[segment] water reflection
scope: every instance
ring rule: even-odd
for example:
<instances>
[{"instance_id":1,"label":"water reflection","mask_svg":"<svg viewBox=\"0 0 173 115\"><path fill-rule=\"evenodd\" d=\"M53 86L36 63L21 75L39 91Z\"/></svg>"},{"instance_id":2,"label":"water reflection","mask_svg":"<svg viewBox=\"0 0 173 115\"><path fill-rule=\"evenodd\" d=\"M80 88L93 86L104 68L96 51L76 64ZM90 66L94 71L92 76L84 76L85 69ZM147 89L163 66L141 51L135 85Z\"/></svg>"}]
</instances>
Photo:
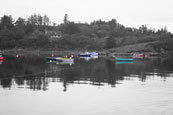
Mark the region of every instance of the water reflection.
<instances>
[{"instance_id":1,"label":"water reflection","mask_svg":"<svg viewBox=\"0 0 173 115\"><path fill-rule=\"evenodd\" d=\"M80 57L78 58L83 59L87 61L94 59L97 59L99 57L97 56L91 56L87 57L83 56L84 57Z\"/></svg>"},{"instance_id":2,"label":"water reflection","mask_svg":"<svg viewBox=\"0 0 173 115\"><path fill-rule=\"evenodd\" d=\"M0 66L0 83L1 87L6 88L10 88L15 85L19 88L28 88L34 90L42 90L46 91L49 87L49 83L54 82L60 82L64 88L63 91L68 91L68 86L71 84L85 84L97 86L101 86L108 85L115 88L117 83L118 84L127 77L131 78L138 77L140 81L145 82L149 76L153 76L162 77L166 80L167 77L172 77L173 73L173 60L170 58L161 59L161 58L152 59L138 60L134 60L133 63L117 63L114 59L108 58L101 58L91 59L86 61L83 59L76 58L73 62L68 64L56 63L48 63L45 61L45 57L33 56L23 56L18 58L11 56L5 56L5 60Z\"/></svg>"},{"instance_id":3,"label":"water reflection","mask_svg":"<svg viewBox=\"0 0 173 115\"><path fill-rule=\"evenodd\" d=\"M132 61L116 61L116 64L132 64L134 62Z\"/></svg>"}]
</instances>

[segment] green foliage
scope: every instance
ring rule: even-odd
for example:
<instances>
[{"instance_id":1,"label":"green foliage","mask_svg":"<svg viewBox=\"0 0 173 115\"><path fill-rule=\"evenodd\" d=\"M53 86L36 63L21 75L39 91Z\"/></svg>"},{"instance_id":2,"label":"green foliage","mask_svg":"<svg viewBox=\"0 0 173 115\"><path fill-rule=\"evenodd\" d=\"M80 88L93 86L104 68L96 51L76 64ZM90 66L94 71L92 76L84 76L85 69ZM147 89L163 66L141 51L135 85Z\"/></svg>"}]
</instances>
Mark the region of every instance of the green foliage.
<instances>
[{"instance_id":1,"label":"green foliage","mask_svg":"<svg viewBox=\"0 0 173 115\"><path fill-rule=\"evenodd\" d=\"M63 20L65 25L69 23L69 21L68 14L65 14L64 16L64 20Z\"/></svg>"},{"instance_id":2,"label":"green foliage","mask_svg":"<svg viewBox=\"0 0 173 115\"><path fill-rule=\"evenodd\" d=\"M79 34L74 34L70 36L69 35L65 35L62 39L59 40L57 46L60 48L67 48L65 49L69 48L73 49L78 48L85 48L89 41L89 38L86 36Z\"/></svg>"},{"instance_id":3,"label":"green foliage","mask_svg":"<svg viewBox=\"0 0 173 115\"><path fill-rule=\"evenodd\" d=\"M25 30L25 31L27 35L32 33L33 31L34 33L34 28L35 30L34 26L28 23L27 24Z\"/></svg>"},{"instance_id":4,"label":"green foliage","mask_svg":"<svg viewBox=\"0 0 173 115\"><path fill-rule=\"evenodd\" d=\"M53 47L51 48L72 49L86 49L95 50L108 49L128 45L151 42L155 42L153 45L152 43L153 49L158 49L169 50L169 51L173 49L171 45L173 36L170 32L168 32L166 27L157 30L149 28L145 25L140 26L138 29L134 28L126 27L118 23L116 19L113 19L109 21L97 20L94 21L89 24L85 23L80 23L70 22L69 17L68 19L68 14L65 14L62 25L55 26L58 24L50 25L51 21L47 15L34 14L25 19L19 17L15 22L11 16L7 16L5 15L1 18L0 23L0 48L6 49L4 48L25 47L43 47L48 48ZM50 40L52 36L46 36L46 30L51 31L60 31L62 37L56 38L57 35L53 35L56 39L52 42Z\"/></svg>"},{"instance_id":5,"label":"green foliage","mask_svg":"<svg viewBox=\"0 0 173 115\"><path fill-rule=\"evenodd\" d=\"M173 51L173 38L168 39L164 40L163 40L150 44L151 48L152 46L154 50L158 52L162 51L160 50L169 51Z\"/></svg>"},{"instance_id":6,"label":"green foliage","mask_svg":"<svg viewBox=\"0 0 173 115\"><path fill-rule=\"evenodd\" d=\"M16 43L15 38L14 40L15 35L14 32L8 29L2 29L4 30L0 30L0 48L3 49L7 48L11 48L15 47Z\"/></svg>"},{"instance_id":7,"label":"green foliage","mask_svg":"<svg viewBox=\"0 0 173 115\"><path fill-rule=\"evenodd\" d=\"M25 27L25 19L19 17L15 23L15 27L18 28L24 29Z\"/></svg>"},{"instance_id":8,"label":"green foliage","mask_svg":"<svg viewBox=\"0 0 173 115\"><path fill-rule=\"evenodd\" d=\"M12 17L10 16L5 15L1 18L0 23L1 21L0 25L0 29L12 29L14 25L13 24Z\"/></svg>"},{"instance_id":9,"label":"green foliage","mask_svg":"<svg viewBox=\"0 0 173 115\"><path fill-rule=\"evenodd\" d=\"M20 40L24 38L25 35L25 31L22 29L17 29L15 30L15 34L16 34L14 39L16 40Z\"/></svg>"},{"instance_id":10,"label":"green foliage","mask_svg":"<svg viewBox=\"0 0 173 115\"><path fill-rule=\"evenodd\" d=\"M37 30L33 32L33 33L21 40L19 46L24 47L47 47L47 46L49 43L47 36L45 36L45 34Z\"/></svg>"},{"instance_id":11,"label":"green foliage","mask_svg":"<svg viewBox=\"0 0 173 115\"><path fill-rule=\"evenodd\" d=\"M70 35L78 33L80 31L78 26L76 26L78 25L73 22L69 22L69 23L65 25L64 33L66 34L70 34Z\"/></svg>"},{"instance_id":12,"label":"green foliage","mask_svg":"<svg viewBox=\"0 0 173 115\"><path fill-rule=\"evenodd\" d=\"M116 47L116 43L114 38L112 37L108 37L106 40L106 47L107 49L114 48Z\"/></svg>"}]
</instances>

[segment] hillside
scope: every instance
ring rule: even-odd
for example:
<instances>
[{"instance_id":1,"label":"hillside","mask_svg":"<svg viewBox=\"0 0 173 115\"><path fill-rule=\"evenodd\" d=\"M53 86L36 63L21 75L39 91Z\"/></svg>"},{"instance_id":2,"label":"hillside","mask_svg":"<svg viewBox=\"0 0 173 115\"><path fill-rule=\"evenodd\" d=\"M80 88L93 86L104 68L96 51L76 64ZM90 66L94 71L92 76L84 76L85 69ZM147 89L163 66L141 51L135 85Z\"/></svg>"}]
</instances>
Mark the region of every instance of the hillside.
<instances>
[{"instance_id":1,"label":"hillside","mask_svg":"<svg viewBox=\"0 0 173 115\"><path fill-rule=\"evenodd\" d=\"M97 20L90 23L76 23L70 21L67 14L65 15L63 23L50 25L50 19L45 15L43 16L35 14L25 19L19 17L16 21L10 16L4 15L0 20L0 50L13 49L40 49L63 50L81 50L85 51L92 50L102 51L103 50L123 52L142 51L140 50L161 52L162 51L173 51L173 34L170 32L168 32L166 27L157 30L153 28L149 28L145 25L142 25L138 28L134 28L126 27L122 24L118 23L116 19L112 19L109 21Z\"/></svg>"},{"instance_id":2,"label":"hillside","mask_svg":"<svg viewBox=\"0 0 173 115\"><path fill-rule=\"evenodd\" d=\"M139 52L144 50L147 51L152 51L153 50L151 46L149 45L152 43L157 43L155 42L149 42L145 43L141 43L129 45L121 46L122 47L112 48L107 51L110 52Z\"/></svg>"}]
</instances>

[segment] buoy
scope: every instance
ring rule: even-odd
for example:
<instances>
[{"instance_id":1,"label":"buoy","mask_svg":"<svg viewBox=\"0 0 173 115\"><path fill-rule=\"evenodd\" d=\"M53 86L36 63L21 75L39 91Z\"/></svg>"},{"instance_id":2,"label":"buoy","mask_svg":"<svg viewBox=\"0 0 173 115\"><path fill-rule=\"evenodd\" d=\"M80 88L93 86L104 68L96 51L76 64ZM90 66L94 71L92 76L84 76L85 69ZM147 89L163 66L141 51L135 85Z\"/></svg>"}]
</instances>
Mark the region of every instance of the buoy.
<instances>
[{"instance_id":1,"label":"buoy","mask_svg":"<svg viewBox=\"0 0 173 115\"><path fill-rule=\"evenodd\" d=\"M16 57L17 58L20 56L17 54Z\"/></svg>"}]
</instances>

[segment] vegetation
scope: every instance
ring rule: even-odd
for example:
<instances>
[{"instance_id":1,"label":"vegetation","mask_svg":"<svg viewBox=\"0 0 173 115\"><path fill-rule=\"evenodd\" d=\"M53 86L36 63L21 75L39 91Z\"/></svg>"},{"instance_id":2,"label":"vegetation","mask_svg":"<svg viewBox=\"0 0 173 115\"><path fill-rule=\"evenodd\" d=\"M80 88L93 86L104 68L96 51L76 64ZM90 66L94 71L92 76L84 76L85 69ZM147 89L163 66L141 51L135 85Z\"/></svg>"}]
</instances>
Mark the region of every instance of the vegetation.
<instances>
[{"instance_id":1,"label":"vegetation","mask_svg":"<svg viewBox=\"0 0 173 115\"><path fill-rule=\"evenodd\" d=\"M41 16L40 14L35 14L25 19L19 17L16 21L10 16L4 15L0 20L0 49L23 48L44 48L67 49L72 49L95 50L100 50L107 49L116 48L124 46L144 43L148 43L147 47L148 45L154 51L160 52L163 51L169 51L169 52L173 50L173 34L167 31L167 28L165 27L158 30L148 28L146 25L143 25L138 28L132 28L126 27L119 23L114 19L107 21L97 20L90 23L91 24L85 23L76 23L69 20L68 14L65 14L64 18L62 23L58 25L54 23L52 25L48 15ZM46 31L58 31L62 33L62 37L58 38L55 40L51 40L50 37L46 33Z\"/></svg>"}]
</instances>

